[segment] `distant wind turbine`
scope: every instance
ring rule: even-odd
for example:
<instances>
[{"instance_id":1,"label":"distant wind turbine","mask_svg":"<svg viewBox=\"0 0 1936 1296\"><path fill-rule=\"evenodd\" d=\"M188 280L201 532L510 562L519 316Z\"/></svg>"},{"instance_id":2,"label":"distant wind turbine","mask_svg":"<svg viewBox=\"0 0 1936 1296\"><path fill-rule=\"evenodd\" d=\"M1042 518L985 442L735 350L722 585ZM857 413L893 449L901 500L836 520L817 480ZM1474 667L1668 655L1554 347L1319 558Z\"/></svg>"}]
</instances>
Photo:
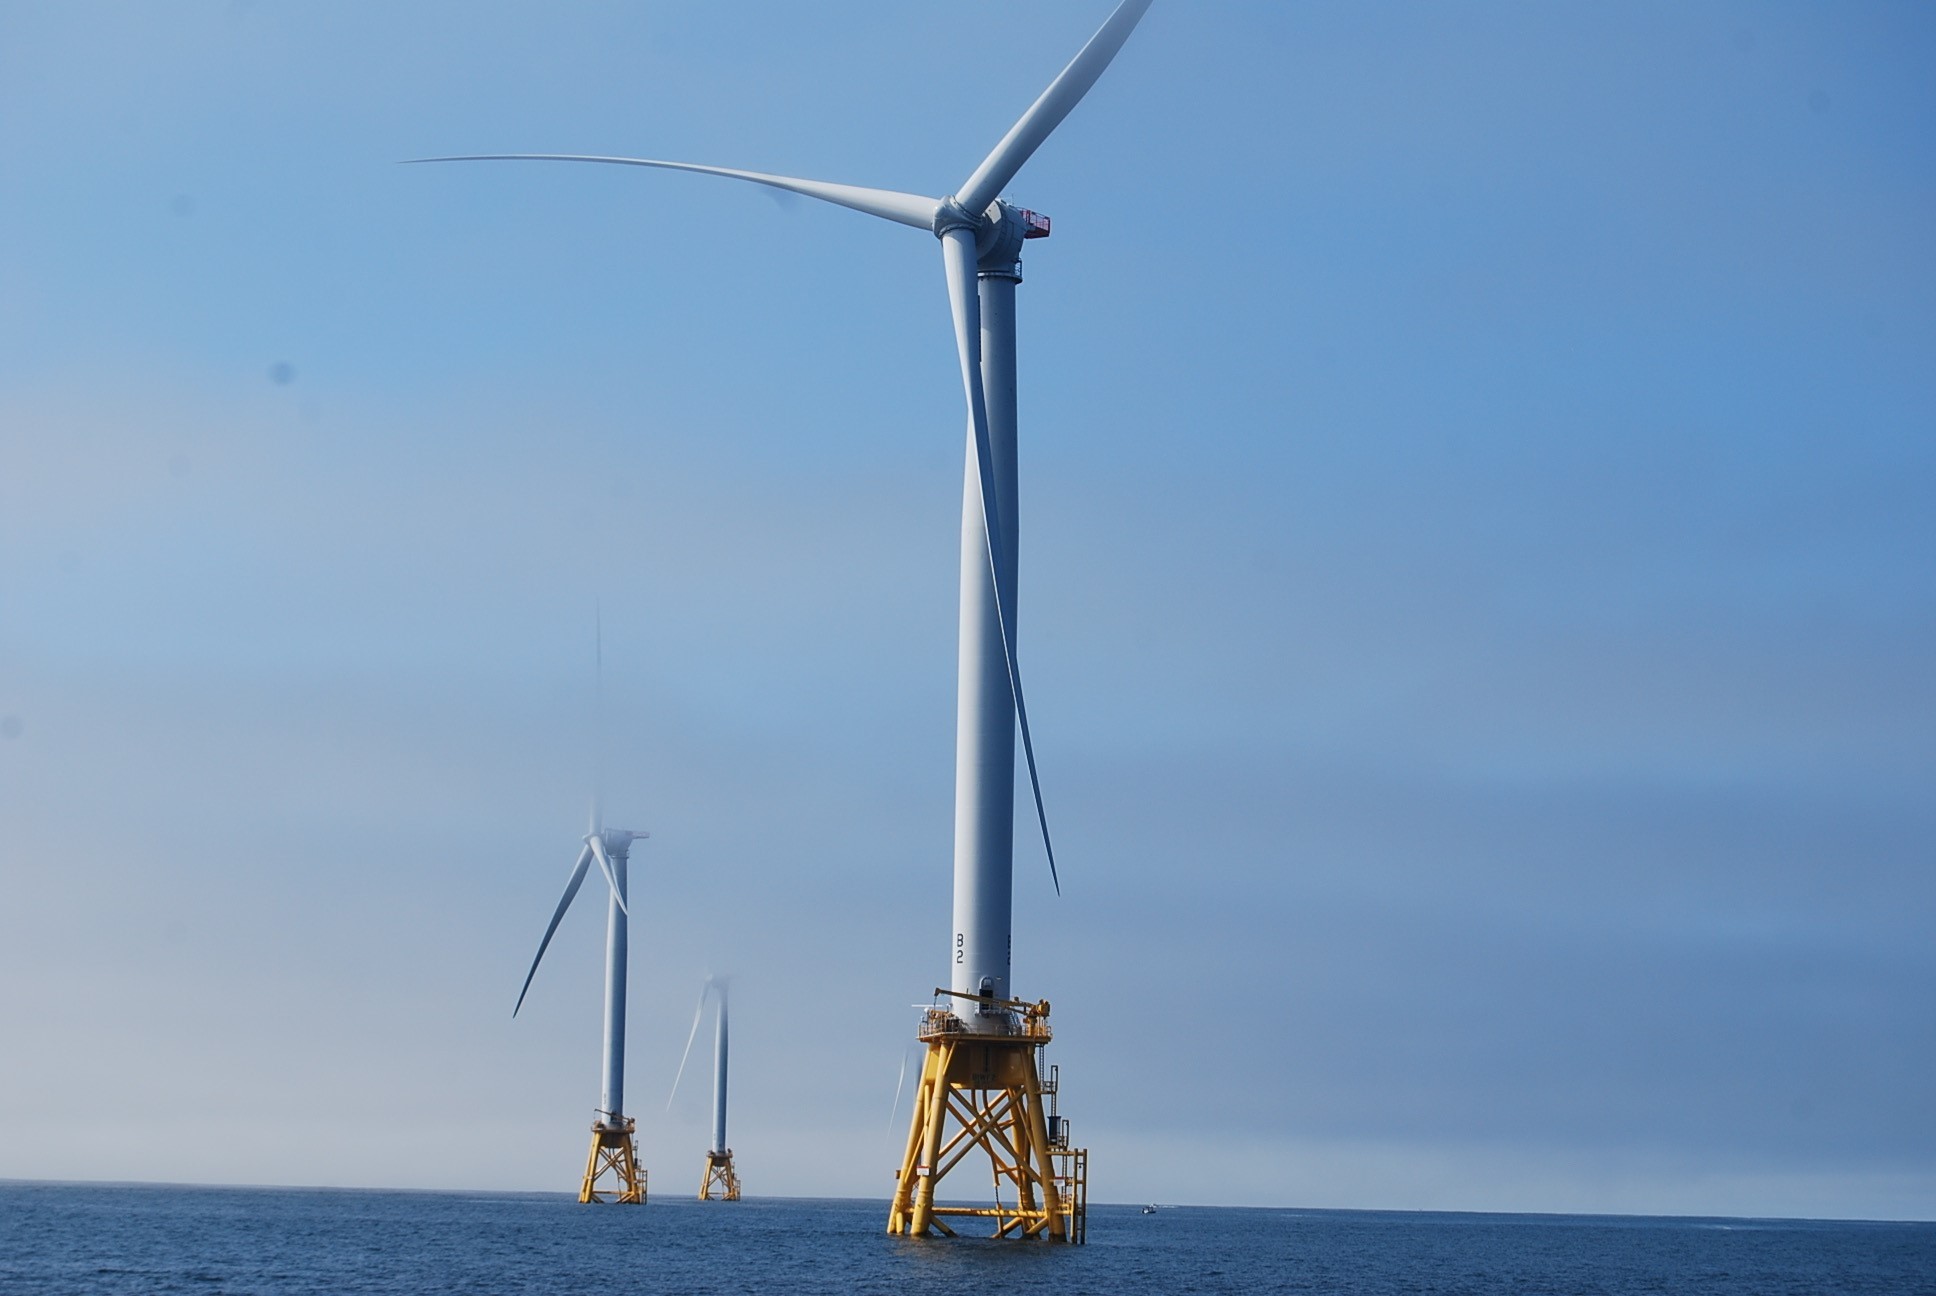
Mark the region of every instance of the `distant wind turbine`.
<instances>
[{"instance_id":1,"label":"distant wind turbine","mask_svg":"<svg viewBox=\"0 0 1936 1296\"><path fill-rule=\"evenodd\" d=\"M649 834L603 827L599 793L595 789L587 832L560 900L546 928L514 1006L513 1017L519 1012L545 953L594 862L609 888L601 1097L580 1195L580 1202L604 1201L608 1196L621 1203L643 1203L646 1194L644 1173L638 1168L634 1144L635 1122L623 1114L628 938L627 871L631 844ZM597 693L602 711L602 623L598 634ZM594 748L602 748L599 725L594 721Z\"/></svg>"},{"instance_id":2,"label":"distant wind turbine","mask_svg":"<svg viewBox=\"0 0 1936 1296\"><path fill-rule=\"evenodd\" d=\"M708 995L715 996L717 1005L714 1050L713 1130L699 1200L711 1200L716 1189L721 1200L736 1201L740 1199L741 1187L726 1134L729 1030L728 1021L728 978L710 976L701 990L692 1025L667 1103L670 1109L694 1043Z\"/></svg>"}]
</instances>

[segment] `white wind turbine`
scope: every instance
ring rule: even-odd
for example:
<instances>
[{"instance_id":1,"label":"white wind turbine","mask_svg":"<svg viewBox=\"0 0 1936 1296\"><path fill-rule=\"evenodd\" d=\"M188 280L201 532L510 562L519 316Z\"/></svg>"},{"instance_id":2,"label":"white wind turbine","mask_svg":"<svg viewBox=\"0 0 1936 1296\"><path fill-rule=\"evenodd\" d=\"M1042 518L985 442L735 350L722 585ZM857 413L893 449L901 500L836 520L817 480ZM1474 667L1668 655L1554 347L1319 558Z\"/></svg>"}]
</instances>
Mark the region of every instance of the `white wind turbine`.
<instances>
[{"instance_id":1,"label":"white wind turbine","mask_svg":"<svg viewBox=\"0 0 1936 1296\"><path fill-rule=\"evenodd\" d=\"M716 1188L721 1200L738 1201L742 1192L726 1134L729 1036L728 1013L728 978L710 976L702 988L692 1025L667 1103L670 1110L700 1026L707 997L716 996L717 1007L714 1047L714 1081L712 1136L699 1200L711 1200Z\"/></svg>"},{"instance_id":2,"label":"white wind turbine","mask_svg":"<svg viewBox=\"0 0 1936 1296\"><path fill-rule=\"evenodd\" d=\"M603 827L600 798L594 793L589 826L561 898L545 930L512 1012L517 1016L543 956L594 862L598 867L609 889L603 1035L601 1097L580 1195L581 1202L603 1201L608 1194L621 1203L642 1203L645 1198L645 1174L638 1168L633 1139L635 1122L624 1115L624 1075L629 909L627 903L629 852L632 842L648 837L646 833ZM602 626L598 651L598 704L602 714ZM594 786L603 780L595 773Z\"/></svg>"},{"instance_id":3,"label":"white wind turbine","mask_svg":"<svg viewBox=\"0 0 1936 1296\"><path fill-rule=\"evenodd\" d=\"M1005 187L1101 76L1149 7L1151 0L1125 0L951 196L941 198L685 162L573 154L494 154L418 159L425 162L515 160L603 163L692 172L741 180L814 198L931 233L939 240L967 413L967 465L963 496L954 845L953 931L949 953L950 995L975 1007L952 1021L961 1034L1009 1036L1020 1030L1019 1003L1011 997L1012 856L1015 738L1018 727L1051 876L1059 889L1016 651L1017 508L1015 295L1023 241L1049 235L1049 220L999 198ZM915 1147L911 1141L903 1188L918 1174L928 1197L941 1171ZM927 1232L932 1212L913 1210L912 1232ZM1046 1003L1030 1017L1046 1039ZM1054 1200L1052 1185L1030 1190Z\"/></svg>"}]
</instances>

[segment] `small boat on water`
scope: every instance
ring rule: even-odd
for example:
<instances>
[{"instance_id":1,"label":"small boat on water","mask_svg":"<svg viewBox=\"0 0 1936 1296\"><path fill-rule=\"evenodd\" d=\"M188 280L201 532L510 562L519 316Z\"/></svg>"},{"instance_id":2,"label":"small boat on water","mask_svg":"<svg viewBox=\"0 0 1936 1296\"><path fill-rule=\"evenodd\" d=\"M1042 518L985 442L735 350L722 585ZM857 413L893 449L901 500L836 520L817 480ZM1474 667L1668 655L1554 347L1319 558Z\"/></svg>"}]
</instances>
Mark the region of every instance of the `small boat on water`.
<instances>
[{"instance_id":1,"label":"small boat on water","mask_svg":"<svg viewBox=\"0 0 1936 1296\"><path fill-rule=\"evenodd\" d=\"M1141 1213L1146 1215L1156 1213L1158 1207L1153 1204L1148 1204L1143 1207Z\"/></svg>"}]
</instances>

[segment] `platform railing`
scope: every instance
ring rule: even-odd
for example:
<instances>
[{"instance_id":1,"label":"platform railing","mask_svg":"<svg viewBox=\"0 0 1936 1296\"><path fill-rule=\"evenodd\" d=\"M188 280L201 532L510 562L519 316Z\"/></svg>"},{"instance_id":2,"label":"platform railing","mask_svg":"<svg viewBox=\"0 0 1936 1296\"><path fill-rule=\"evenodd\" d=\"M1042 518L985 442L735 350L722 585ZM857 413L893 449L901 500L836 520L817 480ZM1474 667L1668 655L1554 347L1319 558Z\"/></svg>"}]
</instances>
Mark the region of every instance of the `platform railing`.
<instances>
[{"instance_id":1,"label":"platform railing","mask_svg":"<svg viewBox=\"0 0 1936 1296\"><path fill-rule=\"evenodd\" d=\"M918 1036L924 1041L957 1036L996 1035L1018 1037L1045 1044L1054 1037L1048 1021L1050 1009L1048 1001L1029 1001L1002 999L937 988L936 997L946 996L973 1004L974 1025L965 1020L966 1013L951 1006L938 1003L925 1008Z\"/></svg>"}]
</instances>

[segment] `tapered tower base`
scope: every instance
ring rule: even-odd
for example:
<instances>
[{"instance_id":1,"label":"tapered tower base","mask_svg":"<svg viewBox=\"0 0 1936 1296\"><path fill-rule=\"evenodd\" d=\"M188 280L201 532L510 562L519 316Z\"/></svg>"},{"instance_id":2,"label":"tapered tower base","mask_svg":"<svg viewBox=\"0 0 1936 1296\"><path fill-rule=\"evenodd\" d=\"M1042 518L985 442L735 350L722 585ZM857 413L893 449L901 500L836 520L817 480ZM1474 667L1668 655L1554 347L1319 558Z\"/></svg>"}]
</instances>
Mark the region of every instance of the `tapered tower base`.
<instances>
[{"instance_id":1,"label":"tapered tower base","mask_svg":"<svg viewBox=\"0 0 1936 1296\"><path fill-rule=\"evenodd\" d=\"M621 1117L612 1122L595 1123L588 1161L579 1199L581 1203L610 1202L625 1204L643 1204L647 1198L647 1174L637 1164L633 1139L635 1121Z\"/></svg>"},{"instance_id":2,"label":"tapered tower base","mask_svg":"<svg viewBox=\"0 0 1936 1296\"><path fill-rule=\"evenodd\" d=\"M702 1201L714 1200L717 1192L717 1200L728 1201L738 1201L741 1194L740 1183L734 1167L732 1151L729 1149L722 1153L709 1152L702 1186L698 1199Z\"/></svg>"},{"instance_id":3,"label":"tapered tower base","mask_svg":"<svg viewBox=\"0 0 1936 1296\"><path fill-rule=\"evenodd\" d=\"M976 1005L973 1031L953 1010L929 1008L918 1035L928 1048L913 1113L911 1130L890 1213L888 1233L907 1236L956 1235L948 1219L979 1218L992 1221L993 1235L1079 1243L1085 1240L1087 1151L1068 1146L1066 1122L1055 1113L1058 1077L1053 1067L1045 1079L1038 1064L1040 1050L1050 1041L1048 1003L968 1000ZM988 1206L936 1206L940 1181L978 1149L986 1155L993 1171L994 1202Z\"/></svg>"}]
</instances>

